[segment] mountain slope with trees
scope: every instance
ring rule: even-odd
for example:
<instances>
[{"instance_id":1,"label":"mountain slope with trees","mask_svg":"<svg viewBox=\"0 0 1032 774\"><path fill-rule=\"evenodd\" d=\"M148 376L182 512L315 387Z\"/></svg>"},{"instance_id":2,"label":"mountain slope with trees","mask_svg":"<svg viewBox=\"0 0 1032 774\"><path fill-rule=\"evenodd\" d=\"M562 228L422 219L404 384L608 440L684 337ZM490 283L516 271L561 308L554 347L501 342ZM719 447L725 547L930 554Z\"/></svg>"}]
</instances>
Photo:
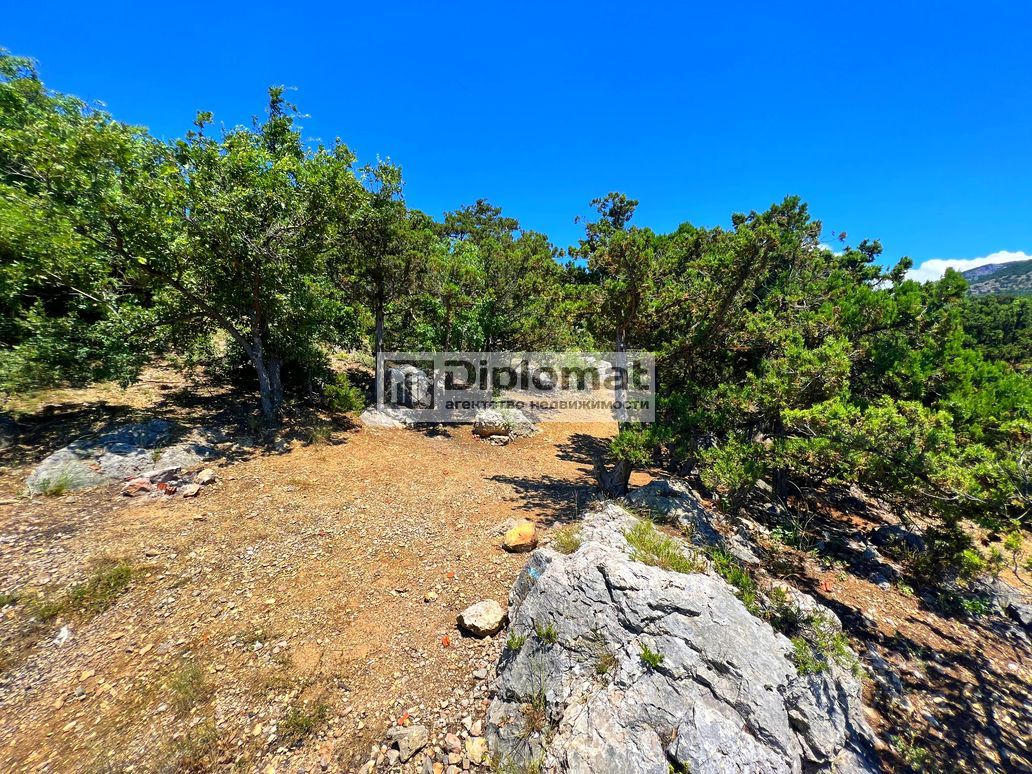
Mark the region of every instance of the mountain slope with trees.
<instances>
[{"instance_id":1,"label":"mountain slope with trees","mask_svg":"<svg viewBox=\"0 0 1032 774\"><path fill-rule=\"evenodd\" d=\"M962 272L962 275L969 284L969 292L974 295L1032 296L1032 259L1001 264L991 264Z\"/></svg>"},{"instance_id":2,"label":"mountain slope with trees","mask_svg":"<svg viewBox=\"0 0 1032 774\"><path fill-rule=\"evenodd\" d=\"M634 223L635 201L616 191L591 202L596 214L564 263L561 250L484 200L435 218L406 206L401 169L388 163L360 169L344 143L311 148L303 142L296 109L271 88L266 114L251 125L214 133L211 113L199 113L194 131L166 143L81 101L45 88L29 60L2 55L0 69L0 381L7 389L108 379L131 383L148 361L163 360L218 369L253 387L263 421L274 424L286 403L354 392L328 365L336 350L649 349L657 353L660 405L656 425L623 428L611 455L625 469L656 463L694 475L729 513L744 507L763 486L788 509L805 508L828 487L857 483L904 513L935 519L941 529L929 550L926 570L934 574L974 549L960 528L967 521L1006 531L1028 525L1032 500L1032 382L1027 373L1027 315L1017 307L970 306L964 278L955 272L927 285L904 279L909 260L883 269L880 244L867 240L836 253L821 245L822 225L792 196L762 212L733 214L729 228L684 224L668 235Z\"/></svg>"}]
</instances>

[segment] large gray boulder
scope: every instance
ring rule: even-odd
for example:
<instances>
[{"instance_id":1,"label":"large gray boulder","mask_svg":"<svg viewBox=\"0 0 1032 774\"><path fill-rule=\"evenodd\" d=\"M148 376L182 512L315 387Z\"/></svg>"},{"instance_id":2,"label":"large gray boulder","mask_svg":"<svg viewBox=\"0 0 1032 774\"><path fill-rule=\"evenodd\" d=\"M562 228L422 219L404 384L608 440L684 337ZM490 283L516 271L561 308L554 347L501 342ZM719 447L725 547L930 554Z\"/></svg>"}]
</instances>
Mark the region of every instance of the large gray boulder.
<instances>
[{"instance_id":1,"label":"large gray boulder","mask_svg":"<svg viewBox=\"0 0 1032 774\"><path fill-rule=\"evenodd\" d=\"M402 366L388 368L386 373L387 389L387 401L397 406L408 408L423 409L432 407L432 400L433 391L431 381L422 370L410 363Z\"/></svg>"},{"instance_id":2,"label":"large gray boulder","mask_svg":"<svg viewBox=\"0 0 1032 774\"><path fill-rule=\"evenodd\" d=\"M515 438L527 437L533 434L536 429L533 424L522 411L512 408L502 407L500 408L482 409L476 413L473 425L473 433L482 438L488 438L500 436Z\"/></svg>"},{"instance_id":3,"label":"large gray boulder","mask_svg":"<svg viewBox=\"0 0 1032 774\"><path fill-rule=\"evenodd\" d=\"M179 470L195 466L214 455L212 448L196 440L176 441L176 426L169 422L158 418L144 422L119 427L97 436L79 439L49 455L31 473L26 483L28 490L33 493L71 490L140 477L160 478L162 471Z\"/></svg>"},{"instance_id":4,"label":"large gray boulder","mask_svg":"<svg viewBox=\"0 0 1032 774\"><path fill-rule=\"evenodd\" d=\"M499 660L495 698L489 708L487 736L493 755L505 766L598 774L667 774L672 770L700 773L732 772L876 771L872 749L873 737L863 718L859 683L849 672L834 665L816 674L799 674L792 659L793 644L746 609L729 585L710 572L677 573L631 560L625 534L637 519L612 502L585 516L580 549L566 556L546 548L536 551L514 585L509 602L512 642L526 638L517 650L506 649ZM641 657L646 649L663 657L650 665Z\"/></svg>"}]
</instances>

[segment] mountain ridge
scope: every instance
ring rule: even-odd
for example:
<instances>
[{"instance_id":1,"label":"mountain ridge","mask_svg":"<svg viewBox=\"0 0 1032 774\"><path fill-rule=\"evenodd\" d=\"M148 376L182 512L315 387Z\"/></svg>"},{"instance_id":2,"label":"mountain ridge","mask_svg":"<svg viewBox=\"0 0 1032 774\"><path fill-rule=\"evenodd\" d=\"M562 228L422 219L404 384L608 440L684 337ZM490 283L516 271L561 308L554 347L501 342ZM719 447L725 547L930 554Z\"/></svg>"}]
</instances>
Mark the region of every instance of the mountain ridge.
<instances>
[{"instance_id":1,"label":"mountain ridge","mask_svg":"<svg viewBox=\"0 0 1032 774\"><path fill-rule=\"evenodd\" d=\"M1032 259L1020 261L980 266L960 273L969 284L969 292L975 295L1032 295Z\"/></svg>"}]
</instances>

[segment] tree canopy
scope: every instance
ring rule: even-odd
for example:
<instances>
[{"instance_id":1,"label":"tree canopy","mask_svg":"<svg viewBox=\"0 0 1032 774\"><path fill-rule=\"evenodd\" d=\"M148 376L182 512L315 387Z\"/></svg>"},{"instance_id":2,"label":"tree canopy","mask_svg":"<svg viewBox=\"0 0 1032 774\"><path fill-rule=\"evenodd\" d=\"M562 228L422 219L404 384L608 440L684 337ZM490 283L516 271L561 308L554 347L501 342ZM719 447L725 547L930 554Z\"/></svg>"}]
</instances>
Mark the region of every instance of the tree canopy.
<instances>
[{"instance_id":1,"label":"tree canopy","mask_svg":"<svg viewBox=\"0 0 1032 774\"><path fill-rule=\"evenodd\" d=\"M614 456L636 465L660 459L673 468L690 471L732 511L765 483L781 503L803 502L825 486L858 482L905 512L936 516L951 525L968 518L997 526L1030 520L1032 385L1028 372L1032 310L1027 299L970 298L960 274L923 284L905 279L908 259L883 269L880 243L867 240L834 252L821 243L822 225L792 196L762 212L733 214L729 227L703 228L687 222L668 234L632 223L638 202L617 191L594 200L583 239L567 253L484 199L435 218L407 206L401 167L386 160L360 169L346 145L314 146L304 141L298 113L279 88L270 89L265 115L249 125L214 132L212 114L202 113L186 136L165 142L80 100L45 88L31 61L0 54L0 389L113 379L129 384L148 361L175 355L200 363L227 362L246 366L263 416L274 422L291 386L327 381L329 353L339 348L436 350L647 349L657 353L660 409L656 425L625 427L613 446Z\"/></svg>"}]
</instances>

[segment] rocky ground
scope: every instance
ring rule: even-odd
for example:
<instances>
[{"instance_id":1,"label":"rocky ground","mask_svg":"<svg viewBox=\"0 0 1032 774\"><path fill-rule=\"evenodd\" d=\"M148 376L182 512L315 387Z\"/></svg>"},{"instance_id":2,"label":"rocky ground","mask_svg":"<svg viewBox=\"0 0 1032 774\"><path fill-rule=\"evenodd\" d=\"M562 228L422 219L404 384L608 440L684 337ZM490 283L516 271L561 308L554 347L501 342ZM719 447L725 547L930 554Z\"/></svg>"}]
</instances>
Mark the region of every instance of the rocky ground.
<instances>
[{"instance_id":1,"label":"rocky ground","mask_svg":"<svg viewBox=\"0 0 1032 774\"><path fill-rule=\"evenodd\" d=\"M456 613L484 597L503 601L526 556L501 550L502 528L511 519L531 516L542 525L575 515L589 477L584 445L613 431L611 427L553 426L505 448L485 443L461 427L436 431L349 429L315 440L284 440L271 451L252 449L215 464L217 479L194 498L161 495L127 498L117 485L47 497L21 497L28 466L11 464L0 488L0 591L17 593L18 601L2 608L4 665L0 680L0 770L155 770L235 764L243 770L357 770L369 761L394 763L399 752L384 747L388 729L422 724L430 730L430 745L408 765L469 768L481 748L465 740L482 733L486 686L500 648L498 638L467 638L456 627ZM43 623L35 619L35 598L54 599L90 575L93 564L105 556L132 565L132 580L110 608L98 613L66 611Z\"/></svg>"},{"instance_id":2,"label":"rocky ground","mask_svg":"<svg viewBox=\"0 0 1032 774\"><path fill-rule=\"evenodd\" d=\"M527 556L502 550L503 528L520 518L534 519L546 543L556 525L579 519L591 494L591 455L614 430L612 426L543 425L539 433L502 446L475 438L467 427L426 430L351 427L308 416L293 417L284 436L267 446L248 436L247 413L235 406L235 396L204 384L185 389L168 373L156 372L130 391L68 392L22 405L19 442L0 461L0 701L0 771L179 771L233 768L244 771L460 771L486 765L483 742L495 668L506 633L480 639L464 635L456 626L456 614L483 598L504 602ZM998 616L947 616L900 581L884 578L884 557L867 550L880 516L829 506L807 529L815 545L796 547L778 541L776 574L834 610L871 675L882 658L903 693L890 702L874 678L864 682L886 769L1024 770L1029 765L1029 638ZM23 497L26 477L40 458L90 430L155 416L216 431L216 479L190 498L157 493L126 498L117 484L49 496ZM108 578L112 594L78 599L67 591L97 576ZM404 764L399 759L421 743L419 727L427 728L427 743ZM1027 578L1008 573L1004 579L1019 590Z\"/></svg>"}]
</instances>

